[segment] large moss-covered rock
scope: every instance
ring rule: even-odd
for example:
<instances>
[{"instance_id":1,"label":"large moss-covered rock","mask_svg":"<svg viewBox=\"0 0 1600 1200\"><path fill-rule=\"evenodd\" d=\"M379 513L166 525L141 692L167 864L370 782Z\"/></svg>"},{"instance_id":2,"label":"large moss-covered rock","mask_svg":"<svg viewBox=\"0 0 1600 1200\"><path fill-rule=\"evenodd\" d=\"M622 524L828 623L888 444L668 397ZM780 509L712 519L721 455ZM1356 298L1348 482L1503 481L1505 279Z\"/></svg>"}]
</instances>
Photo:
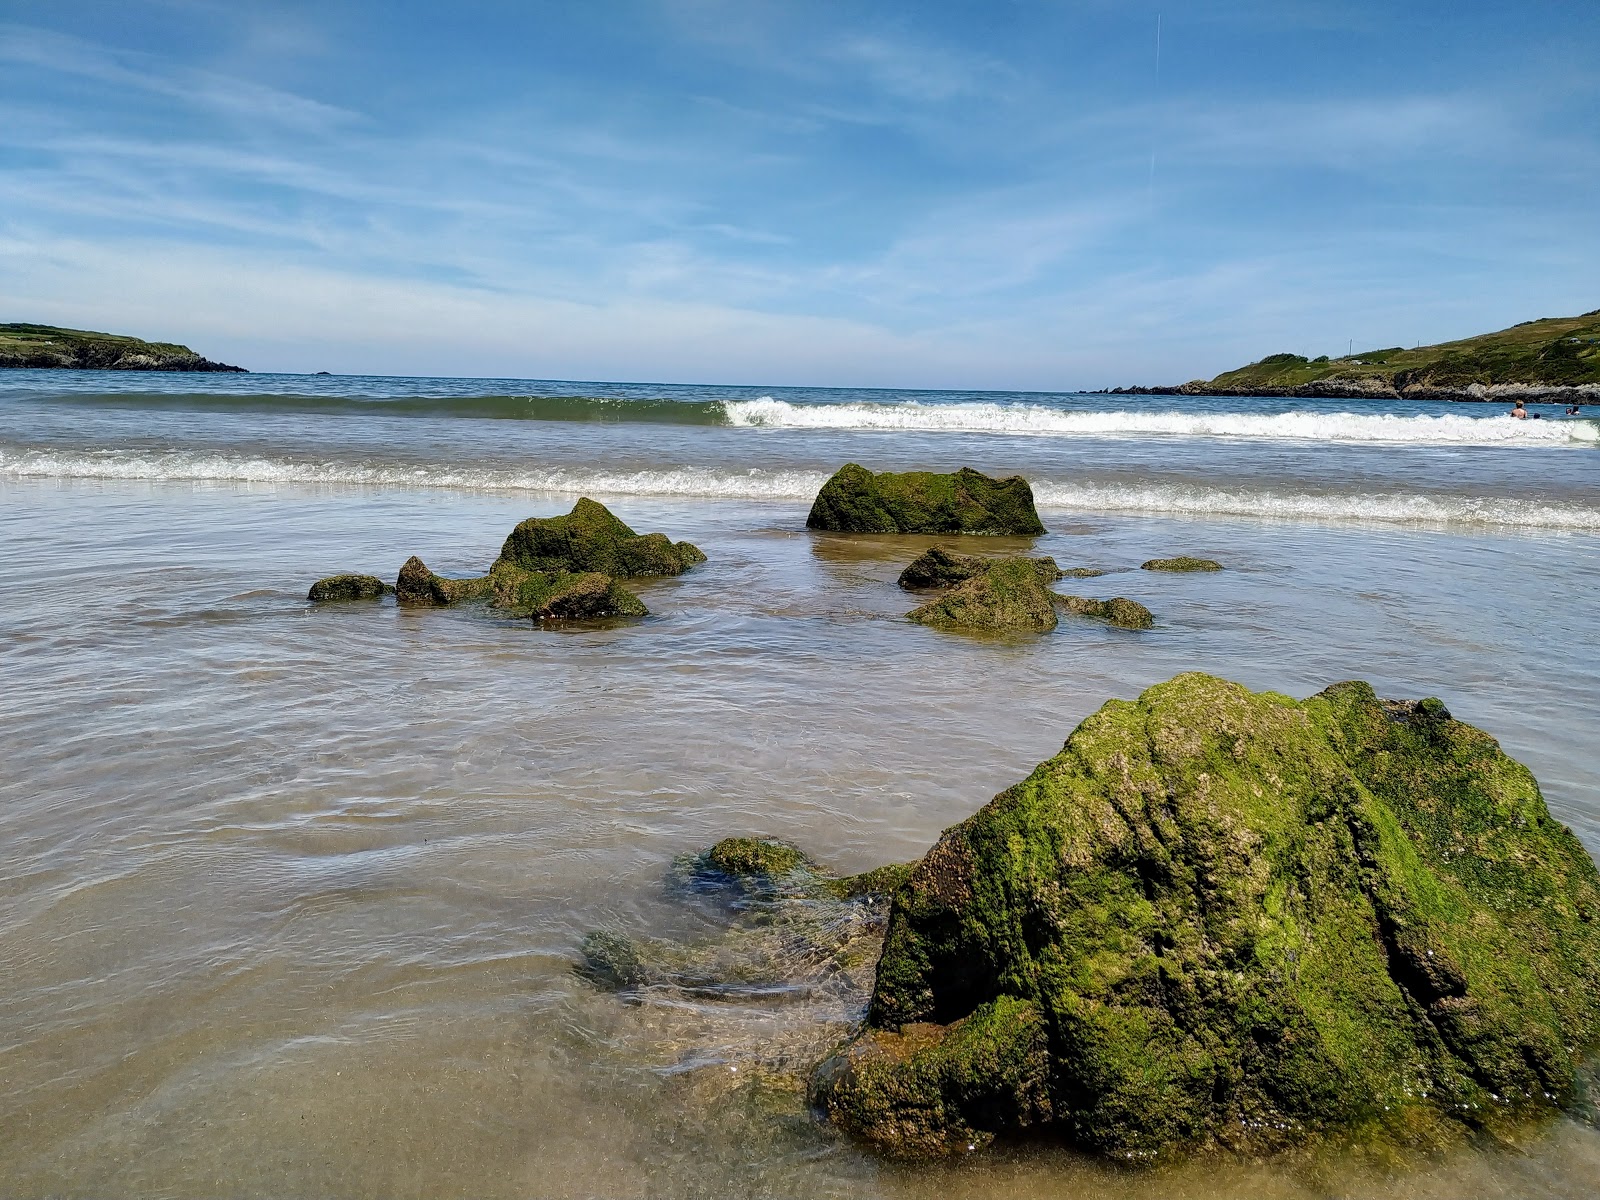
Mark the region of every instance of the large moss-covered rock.
<instances>
[{"instance_id":1,"label":"large moss-covered rock","mask_svg":"<svg viewBox=\"0 0 1600 1200\"><path fill-rule=\"evenodd\" d=\"M1600 1039L1600 874L1575 836L1549 815L1533 776L1479 729L1453 720L1439 701L1383 702L1366 683L1341 683L1303 702L1191 673L1104 707L1075 730L1060 753L942 837L895 895L866 1028L816 1073L813 1099L843 1128L891 1152L917 1154L968 1148L1002 1132L1031 1129L1076 1146L1133 1161L1210 1145L1264 1153L1326 1135L1424 1140L1550 1111L1573 1094L1575 1065Z\"/></svg>"},{"instance_id":2,"label":"large moss-covered rock","mask_svg":"<svg viewBox=\"0 0 1600 1200\"><path fill-rule=\"evenodd\" d=\"M1044 585L1034 561L1023 557L995 561L988 568L908 614L911 620L940 629L1001 632L1006 631L1048 632L1057 626L1053 594Z\"/></svg>"},{"instance_id":3,"label":"large moss-covered rock","mask_svg":"<svg viewBox=\"0 0 1600 1200\"><path fill-rule=\"evenodd\" d=\"M698 548L686 542L673 543L662 533L639 535L603 505L587 498L580 498L569 514L550 518L530 518L519 523L507 538L497 561L530 572L600 573L619 578L677 575L707 558Z\"/></svg>"},{"instance_id":4,"label":"large moss-covered rock","mask_svg":"<svg viewBox=\"0 0 1600 1200\"><path fill-rule=\"evenodd\" d=\"M345 601L378 599L396 589L374 576L362 574L341 574L320 579L308 591L308 599L314 602Z\"/></svg>"},{"instance_id":5,"label":"large moss-covered rock","mask_svg":"<svg viewBox=\"0 0 1600 1200\"><path fill-rule=\"evenodd\" d=\"M987 557L962 554L945 547L935 546L922 553L904 569L898 579L899 586L908 590L934 589L954 586L986 571L999 560ZM1053 582L1063 574L1053 558L1046 556L1021 560L1031 564L1043 582Z\"/></svg>"},{"instance_id":6,"label":"large moss-covered rock","mask_svg":"<svg viewBox=\"0 0 1600 1200\"><path fill-rule=\"evenodd\" d=\"M1153 616L1148 608L1136 601L1123 597L1114 597L1108 600L1103 600L1073 595L1057 596L1057 602L1064 610L1076 615L1100 619L1119 627L1130 629L1146 629L1154 626Z\"/></svg>"},{"instance_id":7,"label":"large moss-covered rock","mask_svg":"<svg viewBox=\"0 0 1600 1200\"><path fill-rule=\"evenodd\" d=\"M1178 556L1172 558L1148 560L1141 565L1141 569L1152 571L1175 572L1213 572L1223 570L1222 565L1214 560L1189 556Z\"/></svg>"},{"instance_id":8,"label":"large moss-covered rock","mask_svg":"<svg viewBox=\"0 0 1600 1200\"><path fill-rule=\"evenodd\" d=\"M954 533L1036 535L1044 533L1027 480L1017 475L999 481L967 467L950 474L919 472L876 474L853 462L839 469L822 487L807 517L807 528L845 532L908 533Z\"/></svg>"}]
</instances>

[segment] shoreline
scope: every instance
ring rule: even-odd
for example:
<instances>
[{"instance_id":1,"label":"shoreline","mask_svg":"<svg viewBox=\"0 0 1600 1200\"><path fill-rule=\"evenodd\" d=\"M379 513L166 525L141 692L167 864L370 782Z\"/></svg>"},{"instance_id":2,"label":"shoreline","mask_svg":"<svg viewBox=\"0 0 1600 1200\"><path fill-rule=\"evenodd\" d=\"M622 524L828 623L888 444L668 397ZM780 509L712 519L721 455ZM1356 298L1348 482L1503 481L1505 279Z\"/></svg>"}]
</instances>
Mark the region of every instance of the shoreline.
<instances>
[{"instance_id":1,"label":"shoreline","mask_svg":"<svg viewBox=\"0 0 1600 1200\"><path fill-rule=\"evenodd\" d=\"M1400 389L1367 381L1321 381L1289 386L1264 386L1247 390L1215 387L1200 380L1180 385L1118 387L1087 394L1124 395L1175 395L1192 396L1427 401L1450 403L1509 403L1520 400L1526 403L1562 405L1600 405L1600 385L1485 384L1473 384L1460 388L1414 386Z\"/></svg>"}]
</instances>

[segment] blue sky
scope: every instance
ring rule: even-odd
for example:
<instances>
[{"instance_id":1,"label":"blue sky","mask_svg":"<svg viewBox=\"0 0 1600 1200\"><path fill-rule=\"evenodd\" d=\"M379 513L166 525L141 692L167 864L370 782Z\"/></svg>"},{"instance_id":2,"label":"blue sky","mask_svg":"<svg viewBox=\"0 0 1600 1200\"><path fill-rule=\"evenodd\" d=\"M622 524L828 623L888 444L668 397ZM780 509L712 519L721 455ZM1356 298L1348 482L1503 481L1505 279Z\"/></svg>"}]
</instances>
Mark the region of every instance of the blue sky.
<instances>
[{"instance_id":1,"label":"blue sky","mask_svg":"<svg viewBox=\"0 0 1600 1200\"><path fill-rule=\"evenodd\" d=\"M1600 304L1600 4L1226 0L1206 4L992 0L961 4L738 0L245 4L204 0L0 0L0 320L34 320L171 339L256 369L786 384L1059 389L1200 378L1281 349L1314 354L1455 337Z\"/></svg>"}]
</instances>

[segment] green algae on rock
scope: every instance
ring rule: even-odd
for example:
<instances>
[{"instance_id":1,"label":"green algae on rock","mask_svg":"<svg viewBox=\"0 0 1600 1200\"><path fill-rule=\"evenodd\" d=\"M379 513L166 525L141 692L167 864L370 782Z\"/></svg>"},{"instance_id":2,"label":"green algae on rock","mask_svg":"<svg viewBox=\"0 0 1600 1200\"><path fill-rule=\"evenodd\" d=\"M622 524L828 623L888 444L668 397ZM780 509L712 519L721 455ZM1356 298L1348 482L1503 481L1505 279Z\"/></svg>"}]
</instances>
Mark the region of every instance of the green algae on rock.
<instances>
[{"instance_id":1,"label":"green algae on rock","mask_svg":"<svg viewBox=\"0 0 1600 1200\"><path fill-rule=\"evenodd\" d=\"M592 619L617 616L640 617L648 615L648 610L641 600L610 576L599 572L527 571L498 560L487 578L492 605L516 615L542 620Z\"/></svg>"},{"instance_id":2,"label":"green algae on rock","mask_svg":"<svg viewBox=\"0 0 1600 1200\"><path fill-rule=\"evenodd\" d=\"M1223 570L1222 565L1213 560L1187 556L1178 556L1173 558L1148 560L1141 565L1141 569L1152 571L1181 572L1211 572Z\"/></svg>"},{"instance_id":3,"label":"green algae on rock","mask_svg":"<svg viewBox=\"0 0 1600 1200\"><path fill-rule=\"evenodd\" d=\"M465 600L481 598L490 594L490 584L488 578L456 579L442 577L431 571L419 557L413 556L403 564L394 587L398 603L411 606L448 605Z\"/></svg>"},{"instance_id":4,"label":"green algae on rock","mask_svg":"<svg viewBox=\"0 0 1600 1200\"><path fill-rule=\"evenodd\" d=\"M899 587L908 590L921 590L954 586L988 570L1000 560L981 556L962 554L945 547L933 546L913 560L902 572L898 579ZM1052 557L1045 557L1021 559L1032 564L1043 582L1052 582L1061 577L1062 573Z\"/></svg>"},{"instance_id":5,"label":"green algae on rock","mask_svg":"<svg viewBox=\"0 0 1600 1200\"><path fill-rule=\"evenodd\" d=\"M1074 730L1060 753L942 837L895 895L866 1026L814 1075L813 1101L842 1128L891 1153L918 1155L967 1148L1002 1133L1027 1131L1130 1162L1210 1147L1265 1154L1324 1138L1423 1143L1552 1112L1573 1094L1576 1063L1600 1041L1600 875L1576 836L1549 815L1533 776L1479 729L1453 720L1439 701L1383 702L1366 683L1340 683L1303 702L1191 673L1104 707Z\"/></svg>"},{"instance_id":6,"label":"green algae on rock","mask_svg":"<svg viewBox=\"0 0 1600 1200\"><path fill-rule=\"evenodd\" d=\"M908 614L909 619L936 628L951 630L1048 632L1057 626L1053 594L1044 586L1034 559L1013 558L993 562L988 568Z\"/></svg>"},{"instance_id":7,"label":"green algae on rock","mask_svg":"<svg viewBox=\"0 0 1600 1200\"><path fill-rule=\"evenodd\" d=\"M377 599L396 589L374 576L362 574L340 574L321 579L312 585L308 593L308 600L316 602L344 601Z\"/></svg>"},{"instance_id":8,"label":"green algae on rock","mask_svg":"<svg viewBox=\"0 0 1600 1200\"><path fill-rule=\"evenodd\" d=\"M1060 595L1056 599L1059 606L1072 614L1101 619L1121 628L1134 629L1146 629L1154 626L1153 615L1144 605L1124 597L1115 597L1109 600L1100 600L1074 595Z\"/></svg>"},{"instance_id":9,"label":"green algae on rock","mask_svg":"<svg viewBox=\"0 0 1600 1200\"><path fill-rule=\"evenodd\" d=\"M876 474L857 464L846 464L824 483L808 515L806 527L817 530L886 533L960 533L1035 536L1044 533L1027 480L1017 475L999 481L967 467L950 474L920 472Z\"/></svg>"},{"instance_id":10,"label":"green algae on rock","mask_svg":"<svg viewBox=\"0 0 1600 1200\"><path fill-rule=\"evenodd\" d=\"M672 543L663 533L639 535L601 504L585 497L579 499L570 513L552 518L531 518L520 522L506 539L498 561L531 572L600 573L618 578L678 575L707 558L702 551L687 542Z\"/></svg>"}]
</instances>

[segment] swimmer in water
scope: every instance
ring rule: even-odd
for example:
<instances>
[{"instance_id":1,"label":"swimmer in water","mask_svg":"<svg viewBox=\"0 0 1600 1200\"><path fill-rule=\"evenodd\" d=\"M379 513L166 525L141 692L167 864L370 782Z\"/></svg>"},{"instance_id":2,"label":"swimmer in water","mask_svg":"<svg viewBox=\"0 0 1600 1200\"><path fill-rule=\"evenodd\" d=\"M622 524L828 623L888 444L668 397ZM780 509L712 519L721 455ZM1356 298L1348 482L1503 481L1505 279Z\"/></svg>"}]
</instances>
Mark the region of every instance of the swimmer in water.
<instances>
[{"instance_id":1,"label":"swimmer in water","mask_svg":"<svg viewBox=\"0 0 1600 1200\"><path fill-rule=\"evenodd\" d=\"M1527 419L1529 415L1526 410L1523 401L1518 400L1509 414L1512 418L1519 419Z\"/></svg>"}]
</instances>

